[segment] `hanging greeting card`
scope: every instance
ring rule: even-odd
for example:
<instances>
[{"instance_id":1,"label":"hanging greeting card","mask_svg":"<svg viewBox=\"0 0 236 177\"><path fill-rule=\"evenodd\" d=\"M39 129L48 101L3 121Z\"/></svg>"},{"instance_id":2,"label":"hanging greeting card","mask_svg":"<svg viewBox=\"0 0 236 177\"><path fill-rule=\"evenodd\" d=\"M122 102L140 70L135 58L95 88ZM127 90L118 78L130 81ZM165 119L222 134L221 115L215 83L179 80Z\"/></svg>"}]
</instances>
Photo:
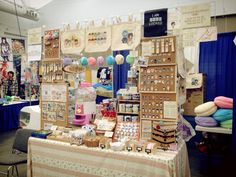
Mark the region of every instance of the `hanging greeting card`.
<instances>
[{"instance_id":1,"label":"hanging greeting card","mask_svg":"<svg viewBox=\"0 0 236 177\"><path fill-rule=\"evenodd\" d=\"M60 34L59 29L55 29L57 30L53 30L45 31L44 36L44 59L50 59L48 60L55 59L53 60L58 59L60 58Z\"/></svg>"},{"instance_id":2,"label":"hanging greeting card","mask_svg":"<svg viewBox=\"0 0 236 177\"><path fill-rule=\"evenodd\" d=\"M132 23L122 23L115 25L112 26L112 40L111 49L114 50L129 50L134 49L140 44L141 36L141 23L139 22L134 22Z\"/></svg>"},{"instance_id":3,"label":"hanging greeting card","mask_svg":"<svg viewBox=\"0 0 236 177\"><path fill-rule=\"evenodd\" d=\"M63 54L73 54L78 55L84 49L85 45L84 37L85 35L85 31L83 30L70 30L68 31L63 31L61 34L61 49Z\"/></svg>"},{"instance_id":4,"label":"hanging greeting card","mask_svg":"<svg viewBox=\"0 0 236 177\"><path fill-rule=\"evenodd\" d=\"M98 27L90 28L86 30L86 44L85 51L88 52L102 52L106 51L110 48L111 44L111 28L110 26L106 27L105 26L101 27Z\"/></svg>"}]
</instances>

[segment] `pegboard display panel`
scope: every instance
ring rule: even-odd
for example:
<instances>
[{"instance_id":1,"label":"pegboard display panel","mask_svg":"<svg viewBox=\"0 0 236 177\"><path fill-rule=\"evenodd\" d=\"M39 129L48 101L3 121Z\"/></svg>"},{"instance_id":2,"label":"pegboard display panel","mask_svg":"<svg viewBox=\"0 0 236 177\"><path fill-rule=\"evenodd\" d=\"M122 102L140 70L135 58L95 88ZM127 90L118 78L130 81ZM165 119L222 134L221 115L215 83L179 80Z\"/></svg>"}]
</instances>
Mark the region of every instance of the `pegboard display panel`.
<instances>
[{"instance_id":1,"label":"pegboard display panel","mask_svg":"<svg viewBox=\"0 0 236 177\"><path fill-rule=\"evenodd\" d=\"M168 117L164 117L164 101L176 101L176 94L174 93L154 93L156 94L148 93L142 93L141 96L141 104L140 115L141 119L160 120L175 121L177 120L177 116L176 119L175 119ZM176 108L177 110L177 107Z\"/></svg>"},{"instance_id":2,"label":"pegboard display panel","mask_svg":"<svg viewBox=\"0 0 236 177\"><path fill-rule=\"evenodd\" d=\"M56 30L49 30L44 32L44 60L49 60L60 59L60 30L58 29L54 29Z\"/></svg>"},{"instance_id":3,"label":"pegboard display panel","mask_svg":"<svg viewBox=\"0 0 236 177\"><path fill-rule=\"evenodd\" d=\"M140 70L140 84L139 89L140 87L140 92L145 91L151 91L170 92L175 92L176 90L176 66L174 65L165 65L163 66L157 66L141 67Z\"/></svg>"}]
</instances>

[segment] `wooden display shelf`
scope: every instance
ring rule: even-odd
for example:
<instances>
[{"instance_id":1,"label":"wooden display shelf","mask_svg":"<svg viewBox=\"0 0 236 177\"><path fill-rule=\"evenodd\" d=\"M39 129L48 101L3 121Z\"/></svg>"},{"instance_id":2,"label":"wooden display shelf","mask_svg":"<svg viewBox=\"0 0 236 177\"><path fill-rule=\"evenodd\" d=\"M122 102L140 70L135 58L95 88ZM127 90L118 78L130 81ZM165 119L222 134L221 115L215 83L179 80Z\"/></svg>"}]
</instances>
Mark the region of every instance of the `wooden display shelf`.
<instances>
[{"instance_id":1,"label":"wooden display shelf","mask_svg":"<svg viewBox=\"0 0 236 177\"><path fill-rule=\"evenodd\" d=\"M164 118L161 119L157 118L159 119L151 118L140 118L140 120L146 120L155 121L159 121L172 122L176 122L176 119L170 119L166 118L162 119Z\"/></svg>"},{"instance_id":2,"label":"wooden display shelf","mask_svg":"<svg viewBox=\"0 0 236 177\"><path fill-rule=\"evenodd\" d=\"M134 115L139 115L139 113L127 112L116 112L119 114Z\"/></svg>"},{"instance_id":3,"label":"wooden display shelf","mask_svg":"<svg viewBox=\"0 0 236 177\"><path fill-rule=\"evenodd\" d=\"M161 63L159 64L148 64L148 66L177 66L177 63ZM155 55L154 54L154 56L155 56ZM157 57L158 57L158 56L157 55Z\"/></svg>"},{"instance_id":4,"label":"wooden display shelf","mask_svg":"<svg viewBox=\"0 0 236 177\"><path fill-rule=\"evenodd\" d=\"M136 103L140 103L140 100L118 100L118 102L123 102Z\"/></svg>"},{"instance_id":5,"label":"wooden display shelf","mask_svg":"<svg viewBox=\"0 0 236 177\"><path fill-rule=\"evenodd\" d=\"M228 134L232 134L232 129L230 129L219 127L205 127L197 125L195 128L196 131L201 131L215 133Z\"/></svg>"},{"instance_id":6,"label":"wooden display shelf","mask_svg":"<svg viewBox=\"0 0 236 177\"><path fill-rule=\"evenodd\" d=\"M143 93L177 93L174 91L143 91L141 90L138 92Z\"/></svg>"}]
</instances>

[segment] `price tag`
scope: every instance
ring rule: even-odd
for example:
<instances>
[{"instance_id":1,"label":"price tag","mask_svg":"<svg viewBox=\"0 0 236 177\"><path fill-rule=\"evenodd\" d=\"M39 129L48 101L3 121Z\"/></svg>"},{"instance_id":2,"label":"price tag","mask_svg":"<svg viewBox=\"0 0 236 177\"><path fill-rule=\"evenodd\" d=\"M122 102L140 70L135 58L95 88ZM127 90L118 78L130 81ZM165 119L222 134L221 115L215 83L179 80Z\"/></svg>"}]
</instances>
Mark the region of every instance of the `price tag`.
<instances>
[{"instance_id":1,"label":"price tag","mask_svg":"<svg viewBox=\"0 0 236 177\"><path fill-rule=\"evenodd\" d=\"M112 132L106 131L104 136L110 138L113 136L114 132Z\"/></svg>"}]
</instances>

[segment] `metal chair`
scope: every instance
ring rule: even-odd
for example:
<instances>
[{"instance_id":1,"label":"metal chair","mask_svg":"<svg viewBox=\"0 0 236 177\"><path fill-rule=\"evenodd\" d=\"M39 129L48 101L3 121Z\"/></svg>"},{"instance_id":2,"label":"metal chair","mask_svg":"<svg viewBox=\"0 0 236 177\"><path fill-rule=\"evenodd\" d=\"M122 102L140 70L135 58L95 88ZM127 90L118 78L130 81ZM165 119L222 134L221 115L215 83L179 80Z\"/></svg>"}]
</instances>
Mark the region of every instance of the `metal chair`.
<instances>
[{"instance_id":1,"label":"metal chair","mask_svg":"<svg viewBox=\"0 0 236 177\"><path fill-rule=\"evenodd\" d=\"M35 130L25 129L18 129L16 132L15 139L12 148L12 153L2 154L0 154L0 165L7 166L8 166L7 172L0 172L2 174L8 175L6 176L9 177L9 176L11 172L11 176L14 176L14 171L16 171L16 173L17 177L19 177L18 168L17 170L17 165L25 163L27 163L27 156L28 144L28 140L31 135Z\"/></svg>"}]
</instances>

